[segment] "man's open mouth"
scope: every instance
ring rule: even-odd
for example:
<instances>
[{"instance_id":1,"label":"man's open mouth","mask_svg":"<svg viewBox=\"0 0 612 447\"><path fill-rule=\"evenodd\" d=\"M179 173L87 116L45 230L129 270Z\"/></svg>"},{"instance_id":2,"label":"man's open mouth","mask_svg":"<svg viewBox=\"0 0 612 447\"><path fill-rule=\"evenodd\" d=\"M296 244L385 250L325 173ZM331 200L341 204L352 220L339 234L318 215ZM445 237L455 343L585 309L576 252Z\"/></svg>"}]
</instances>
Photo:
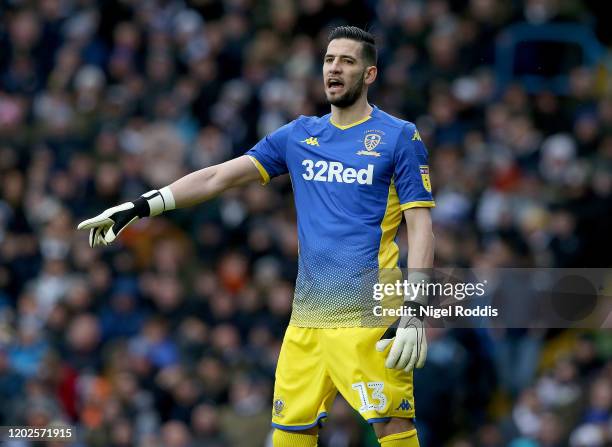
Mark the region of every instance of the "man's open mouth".
<instances>
[{"instance_id":1,"label":"man's open mouth","mask_svg":"<svg viewBox=\"0 0 612 447\"><path fill-rule=\"evenodd\" d=\"M336 91L341 90L344 86L344 84L341 80L337 79L328 79L327 84L328 90L332 91Z\"/></svg>"}]
</instances>

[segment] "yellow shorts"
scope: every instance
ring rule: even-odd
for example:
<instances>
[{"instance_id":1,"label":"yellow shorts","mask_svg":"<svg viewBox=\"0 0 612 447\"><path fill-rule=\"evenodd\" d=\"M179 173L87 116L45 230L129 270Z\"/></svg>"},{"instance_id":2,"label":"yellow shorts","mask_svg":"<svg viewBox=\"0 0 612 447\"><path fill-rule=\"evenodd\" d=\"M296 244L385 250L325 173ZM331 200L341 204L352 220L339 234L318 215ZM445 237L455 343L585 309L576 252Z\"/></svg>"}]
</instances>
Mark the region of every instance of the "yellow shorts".
<instances>
[{"instance_id":1,"label":"yellow shorts","mask_svg":"<svg viewBox=\"0 0 612 447\"><path fill-rule=\"evenodd\" d=\"M321 424L322 419L326 418L338 391L355 410L369 423L382 422L392 417L415 418L412 373L386 368L384 364L390 346L382 353L376 351L375 346L386 328L343 328L323 329L289 326L285 334L277 366L272 413L272 426L286 430L304 430Z\"/></svg>"}]
</instances>

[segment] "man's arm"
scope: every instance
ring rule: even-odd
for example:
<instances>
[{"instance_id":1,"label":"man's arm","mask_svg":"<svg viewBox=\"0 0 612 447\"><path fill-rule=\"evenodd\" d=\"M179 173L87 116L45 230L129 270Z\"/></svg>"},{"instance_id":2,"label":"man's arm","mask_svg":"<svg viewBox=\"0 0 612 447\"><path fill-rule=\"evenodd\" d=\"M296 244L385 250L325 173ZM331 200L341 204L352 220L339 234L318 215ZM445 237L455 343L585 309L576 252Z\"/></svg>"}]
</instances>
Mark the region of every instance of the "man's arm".
<instances>
[{"instance_id":1,"label":"man's arm","mask_svg":"<svg viewBox=\"0 0 612 447\"><path fill-rule=\"evenodd\" d=\"M170 185L159 190L149 191L136 200L119 205L106 210L99 215L79 223L78 229L90 229L89 243L92 247L112 243L121 232L131 223L140 218L154 216L173 209L191 206L213 198L229 188L245 184L254 180L262 179L261 172L252 160L247 156L242 156L226 162L199 170L182 177Z\"/></svg>"},{"instance_id":2,"label":"man's arm","mask_svg":"<svg viewBox=\"0 0 612 447\"><path fill-rule=\"evenodd\" d=\"M434 247L434 237L432 229L431 213L429 208L412 208L404 211L407 226L408 242L409 250L407 264L410 273L414 269L430 269L433 267Z\"/></svg>"},{"instance_id":3,"label":"man's arm","mask_svg":"<svg viewBox=\"0 0 612 447\"><path fill-rule=\"evenodd\" d=\"M182 208L192 206L211 199L228 189L261 179L259 171L249 156L244 155L220 164L208 167L188 174L169 185L175 201L176 208Z\"/></svg>"},{"instance_id":4,"label":"man's arm","mask_svg":"<svg viewBox=\"0 0 612 447\"><path fill-rule=\"evenodd\" d=\"M422 292L412 296L405 296L404 308L410 308L416 313L413 317L406 315L399 320L396 328L392 327L385 332L376 346L377 350L381 352L385 350L389 344L393 343L386 359L386 368L403 369L408 372L415 367L419 368L424 366L427 353L427 344L423 324L423 319L419 312L421 307L427 304L427 295ZM426 285L433 262L434 250L434 240L431 217L429 208L412 208L404 211L407 227L409 252L408 257L408 282Z\"/></svg>"}]
</instances>

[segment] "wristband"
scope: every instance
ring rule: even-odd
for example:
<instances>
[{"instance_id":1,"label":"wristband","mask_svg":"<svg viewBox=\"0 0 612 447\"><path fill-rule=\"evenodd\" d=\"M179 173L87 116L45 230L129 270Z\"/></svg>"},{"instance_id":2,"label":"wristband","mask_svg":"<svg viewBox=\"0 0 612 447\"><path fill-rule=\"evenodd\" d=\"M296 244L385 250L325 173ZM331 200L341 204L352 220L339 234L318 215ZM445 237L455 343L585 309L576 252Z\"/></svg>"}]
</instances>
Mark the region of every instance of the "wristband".
<instances>
[{"instance_id":1,"label":"wristband","mask_svg":"<svg viewBox=\"0 0 612 447\"><path fill-rule=\"evenodd\" d=\"M175 209L175 200L169 185L158 190L152 190L140 196L145 199L149 206L149 212L148 216L157 216L165 211L169 211Z\"/></svg>"}]
</instances>

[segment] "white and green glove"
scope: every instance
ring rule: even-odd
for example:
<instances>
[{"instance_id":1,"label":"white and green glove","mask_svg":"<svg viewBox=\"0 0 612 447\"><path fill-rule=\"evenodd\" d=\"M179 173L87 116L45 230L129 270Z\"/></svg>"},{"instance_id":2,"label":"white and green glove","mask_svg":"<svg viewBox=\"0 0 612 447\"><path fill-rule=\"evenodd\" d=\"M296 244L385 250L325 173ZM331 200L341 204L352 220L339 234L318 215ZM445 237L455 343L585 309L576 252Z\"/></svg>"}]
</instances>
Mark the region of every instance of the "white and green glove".
<instances>
[{"instance_id":1,"label":"white and green glove","mask_svg":"<svg viewBox=\"0 0 612 447\"><path fill-rule=\"evenodd\" d=\"M158 215L165 211L173 210L175 207L175 202L174 197L169 187L165 187L159 190L153 190L146 193L137 199L131 202L127 202L108 209L96 216L80 223L77 228L80 229L90 229L89 243L92 248L101 245L107 245L113 242L127 226L140 218L154 216Z\"/></svg>"},{"instance_id":2,"label":"white and green glove","mask_svg":"<svg viewBox=\"0 0 612 447\"><path fill-rule=\"evenodd\" d=\"M427 354L427 343L423 321L423 316L421 316L420 308L424 306L427 301L427 297L421 294L420 296L412 297L405 297L404 307L412 308L414 316L404 315L390 327L387 330L376 344L376 351L383 352L392 342L392 345L386 359L385 366L391 369L402 369L409 373L414 368L420 368L424 366ZM426 279L429 277L418 273L409 275L408 281L413 281L417 282L422 279Z\"/></svg>"}]
</instances>

